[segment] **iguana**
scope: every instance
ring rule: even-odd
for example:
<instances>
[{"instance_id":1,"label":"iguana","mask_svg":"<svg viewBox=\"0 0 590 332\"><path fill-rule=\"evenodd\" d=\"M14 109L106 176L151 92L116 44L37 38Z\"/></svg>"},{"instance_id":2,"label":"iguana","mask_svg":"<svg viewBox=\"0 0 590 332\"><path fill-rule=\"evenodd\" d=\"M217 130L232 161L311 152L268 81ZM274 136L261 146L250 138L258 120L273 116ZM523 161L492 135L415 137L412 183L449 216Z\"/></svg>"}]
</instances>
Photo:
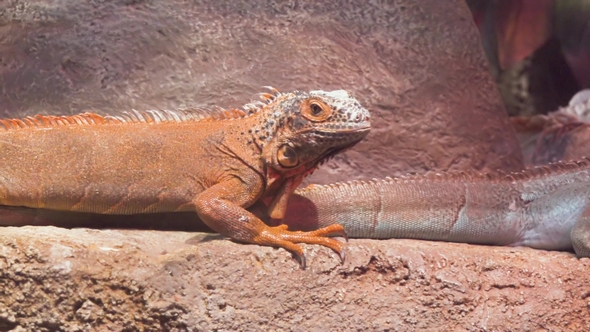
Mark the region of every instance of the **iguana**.
<instances>
[{"instance_id":1,"label":"iguana","mask_svg":"<svg viewBox=\"0 0 590 332\"><path fill-rule=\"evenodd\" d=\"M293 253L305 264L302 248L294 243L310 243L324 245L343 255L343 244L327 235L344 235L342 226L336 224L308 232L291 232L284 226L270 227L245 209L260 199L269 201L269 215L278 219L284 215L288 198L306 176L327 159L359 142L370 130L369 112L347 92L342 90L281 93L271 87L271 93L261 93L263 101L245 105L242 110L221 110L209 115L196 111L169 111L127 112L117 116L103 116L91 113L68 116L41 116L0 120L0 205L107 214L135 214L161 212L193 211L213 230L238 241L286 248Z\"/></svg>"},{"instance_id":2,"label":"iguana","mask_svg":"<svg viewBox=\"0 0 590 332\"><path fill-rule=\"evenodd\" d=\"M458 171L425 174L323 185L313 185L297 190L289 196L286 212L283 207L277 217L285 216L278 222L260 210L268 210L272 216L274 200L272 194L262 198L251 209L269 224L283 224L274 229L292 229L311 232L328 229L337 225L342 225L349 237L382 239L389 238L408 238L480 244L524 246L552 250L565 250L574 248L578 256L590 258L590 212L586 210L590 202L590 160L586 159L576 162L558 163L525 170L517 173L480 173L473 171L462 172ZM42 209L36 209L6 214L22 218L12 224L34 223L37 218L52 222L72 215L55 213ZM73 218L84 219L85 215L78 215Z\"/></svg>"}]
</instances>

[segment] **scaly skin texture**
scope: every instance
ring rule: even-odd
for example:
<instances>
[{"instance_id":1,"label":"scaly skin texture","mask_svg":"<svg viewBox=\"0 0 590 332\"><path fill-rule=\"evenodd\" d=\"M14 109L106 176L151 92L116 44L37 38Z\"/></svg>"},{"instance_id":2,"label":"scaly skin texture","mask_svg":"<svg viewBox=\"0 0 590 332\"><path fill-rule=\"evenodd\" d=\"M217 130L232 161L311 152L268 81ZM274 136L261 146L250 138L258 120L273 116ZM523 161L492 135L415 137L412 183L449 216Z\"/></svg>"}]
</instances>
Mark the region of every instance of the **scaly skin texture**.
<instances>
[{"instance_id":1,"label":"scaly skin texture","mask_svg":"<svg viewBox=\"0 0 590 332\"><path fill-rule=\"evenodd\" d=\"M272 93L261 94L264 102L244 106L244 110L219 111L213 117L192 111L169 111L133 112L104 117L90 113L67 117L41 116L0 121L4 130L0 130L0 201L1 205L108 214L131 214L161 212L194 211L213 230L239 241L285 248L295 253L305 266L302 248L294 243L310 243L323 244L342 254L342 243L326 236L332 234L343 235L342 226L335 225L305 233L288 231L284 226L270 227L245 209L262 198L270 201L268 214L278 219L284 215L288 198L303 179L327 158L355 144L365 137L370 127L368 111L345 91L322 91L281 93L271 88Z\"/></svg>"},{"instance_id":2,"label":"scaly skin texture","mask_svg":"<svg viewBox=\"0 0 590 332\"><path fill-rule=\"evenodd\" d=\"M590 159L572 163L559 163L509 174L488 174L457 172L390 178L361 182L339 183L325 186L311 185L294 193L290 199L288 212L282 222L293 228L304 230L321 228L337 223L344 226L348 236L362 238L408 238L479 244L522 246L551 250L565 250L573 248L579 257L590 257Z\"/></svg>"}]
</instances>

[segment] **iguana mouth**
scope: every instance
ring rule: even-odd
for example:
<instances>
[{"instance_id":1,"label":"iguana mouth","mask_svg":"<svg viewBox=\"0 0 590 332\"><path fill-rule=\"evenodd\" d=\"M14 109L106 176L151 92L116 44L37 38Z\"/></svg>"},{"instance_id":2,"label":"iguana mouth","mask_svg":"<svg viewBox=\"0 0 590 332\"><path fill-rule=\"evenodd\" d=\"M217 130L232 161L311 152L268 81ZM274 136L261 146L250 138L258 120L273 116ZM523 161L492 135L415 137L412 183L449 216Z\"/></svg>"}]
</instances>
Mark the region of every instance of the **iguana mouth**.
<instances>
[{"instance_id":1,"label":"iguana mouth","mask_svg":"<svg viewBox=\"0 0 590 332\"><path fill-rule=\"evenodd\" d=\"M338 129L332 130L326 129L322 129L322 133L333 134L339 135L342 134L353 134L357 133L359 134L363 134L371 129L370 125L369 127L364 127L348 129Z\"/></svg>"},{"instance_id":2,"label":"iguana mouth","mask_svg":"<svg viewBox=\"0 0 590 332\"><path fill-rule=\"evenodd\" d=\"M318 135L322 135L326 134L330 135L334 134L335 135L346 134L348 135L356 133L364 136L372 128L369 124L364 126L354 127L346 129L344 128L327 128L323 127L319 129L317 128L311 128L304 130L298 131L299 134L303 134L314 133Z\"/></svg>"}]
</instances>

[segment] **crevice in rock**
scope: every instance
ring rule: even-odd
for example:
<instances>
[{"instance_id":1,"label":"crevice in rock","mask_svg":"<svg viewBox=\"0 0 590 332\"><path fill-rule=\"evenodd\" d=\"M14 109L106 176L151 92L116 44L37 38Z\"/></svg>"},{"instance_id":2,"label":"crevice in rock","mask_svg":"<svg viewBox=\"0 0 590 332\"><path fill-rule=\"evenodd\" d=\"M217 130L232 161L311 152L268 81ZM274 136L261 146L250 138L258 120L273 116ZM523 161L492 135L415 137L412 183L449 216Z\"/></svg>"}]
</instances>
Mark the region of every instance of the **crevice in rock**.
<instances>
[{"instance_id":1,"label":"crevice in rock","mask_svg":"<svg viewBox=\"0 0 590 332\"><path fill-rule=\"evenodd\" d=\"M0 317L0 331L9 331L15 329L19 324L15 321L9 320L9 318L4 317Z\"/></svg>"}]
</instances>

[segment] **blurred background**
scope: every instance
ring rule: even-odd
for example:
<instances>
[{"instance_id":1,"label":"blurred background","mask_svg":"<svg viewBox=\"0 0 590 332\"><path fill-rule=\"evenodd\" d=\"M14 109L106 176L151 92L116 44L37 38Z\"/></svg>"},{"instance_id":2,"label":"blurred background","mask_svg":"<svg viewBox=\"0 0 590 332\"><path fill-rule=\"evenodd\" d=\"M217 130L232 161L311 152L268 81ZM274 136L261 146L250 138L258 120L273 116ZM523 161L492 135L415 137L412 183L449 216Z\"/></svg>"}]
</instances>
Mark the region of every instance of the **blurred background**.
<instances>
[{"instance_id":1,"label":"blurred background","mask_svg":"<svg viewBox=\"0 0 590 332\"><path fill-rule=\"evenodd\" d=\"M480 34L486 55L491 65L492 74L498 85L509 115L524 115L545 114L555 110L560 106L566 106L571 98L577 91L590 87L590 0L466 0Z\"/></svg>"}]
</instances>

